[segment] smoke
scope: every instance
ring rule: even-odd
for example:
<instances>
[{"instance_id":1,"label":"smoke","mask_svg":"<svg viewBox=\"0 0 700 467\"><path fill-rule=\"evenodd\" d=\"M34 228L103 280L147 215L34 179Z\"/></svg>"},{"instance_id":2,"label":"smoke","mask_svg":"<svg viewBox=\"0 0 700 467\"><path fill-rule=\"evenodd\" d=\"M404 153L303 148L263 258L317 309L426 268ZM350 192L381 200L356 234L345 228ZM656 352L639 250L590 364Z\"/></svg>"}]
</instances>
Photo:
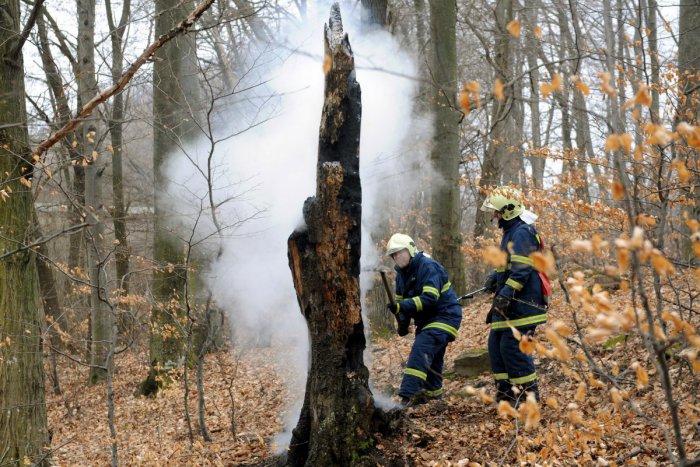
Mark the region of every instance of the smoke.
<instances>
[{"instance_id":1,"label":"smoke","mask_svg":"<svg viewBox=\"0 0 700 467\"><path fill-rule=\"evenodd\" d=\"M175 212L183 238L191 237L203 255L218 258L209 262L204 277L218 305L228 313L238 345L269 343L289 377L287 384L293 401L285 421L287 431L278 436L277 445L281 450L288 441L302 405L309 358L309 341L307 327L299 309L287 259L287 240L289 235L303 224L302 209L304 199L315 194L315 182L319 124L323 101L323 24L327 20L329 7L315 11L310 9L304 24L289 25L281 36L287 38L284 43L273 46L257 46L251 49L247 68L239 84L239 90L218 115L215 138L222 139L213 150L211 179L219 224L225 226L222 237L217 237L208 204L206 169L211 144L204 138L171 157L165 174L172 183L164 200L178 200L170 206ZM415 61L384 31L364 32L359 23L359 8L349 15L345 8L342 19L356 58L357 75L362 91L361 175L363 194L363 230L362 269L373 268L381 261L369 235L386 219L383 204L387 199L409 195L413 190L410 168L424 158L425 150L416 141L430 142L429 121L413 118L413 103L417 86ZM363 272L361 279L363 295L374 279L373 272Z\"/></svg>"}]
</instances>

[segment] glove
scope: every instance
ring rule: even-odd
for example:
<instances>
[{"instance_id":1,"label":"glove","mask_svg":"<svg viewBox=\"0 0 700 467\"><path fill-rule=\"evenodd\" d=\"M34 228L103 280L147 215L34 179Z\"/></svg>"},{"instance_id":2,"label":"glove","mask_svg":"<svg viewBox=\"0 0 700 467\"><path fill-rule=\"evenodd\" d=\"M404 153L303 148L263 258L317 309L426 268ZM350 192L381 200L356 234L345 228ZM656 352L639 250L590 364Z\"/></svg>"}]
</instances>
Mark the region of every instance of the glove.
<instances>
[{"instance_id":1,"label":"glove","mask_svg":"<svg viewBox=\"0 0 700 467\"><path fill-rule=\"evenodd\" d=\"M495 293L497 288L497 278L495 273L491 273L486 279L484 286L487 291L491 293Z\"/></svg>"},{"instance_id":2,"label":"glove","mask_svg":"<svg viewBox=\"0 0 700 467\"><path fill-rule=\"evenodd\" d=\"M493 321L492 320L493 313L491 309L487 314L485 322L485 324L489 324Z\"/></svg>"},{"instance_id":3,"label":"glove","mask_svg":"<svg viewBox=\"0 0 700 467\"><path fill-rule=\"evenodd\" d=\"M491 309L489 314L497 313L505 318L508 308L510 301L508 298L502 295L497 295L494 298Z\"/></svg>"},{"instance_id":4,"label":"glove","mask_svg":"<svg viewBox=\"0 0 700 467\"><path fill-rule=\"evenodd\" d=\"M397 303L389 303L391 304L387 304L387 308L392 314L397 315L398 315L399 311L399 304Z\"/></svg>"},{"instance_id":5,"label":"glove","mask_svg":"<svg viewBox=\"0 0 700 467\"><path fill-rule=\"evenodd\" d=\"M406 319L403 315L398 315L397 318L398 325L397 327L398 335L402 337L407 335L409 332L410 319Z\"/></svg>"}]
</instances>

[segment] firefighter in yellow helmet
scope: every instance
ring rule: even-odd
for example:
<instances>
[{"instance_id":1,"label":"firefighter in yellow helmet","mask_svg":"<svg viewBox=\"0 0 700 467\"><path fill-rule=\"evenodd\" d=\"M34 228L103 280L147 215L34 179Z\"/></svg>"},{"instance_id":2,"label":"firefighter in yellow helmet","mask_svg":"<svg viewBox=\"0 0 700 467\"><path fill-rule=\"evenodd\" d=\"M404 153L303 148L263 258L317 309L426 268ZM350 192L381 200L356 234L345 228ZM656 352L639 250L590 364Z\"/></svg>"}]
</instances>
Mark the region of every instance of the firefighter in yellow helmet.
<instances>
[{"instance_id":1,"label":"firefighter in yellow helmet","mask_svg":"<svg viewBox=\"0 0 700 467\"><path fill-rule=\"evenodd\" d=\"M399 323L399 335L406 335L412 318L416 327L416 337L411 350L400 388L399 393L404 404L418 400L418 395L439 399L443 395L442 378L445 351L448 343L455 340L462 316L462 309L444 268L436 261L419 250L413 240L407 234L395 233L387 243L386 254L392 257L396 265L396 303L388 306L391 312L395 314Z\"/></svg>"},{"instance_id":2,"label":"firefighter in yellow helmet","mask_svg":"<svg viewBox=\"0 0 700 467\"><path fill-rule=\"evenodd\" d=\"M507 255L506 267L491 272L484 286L495 295L492 307L486 319L491 326L488 343L489 356L497 391L497 400L506 400L514 404L529 391L539 400L539 391L533 358L520 350L518 341L510 330L511 326L519 330L522 335L534 332L535 327L547 321L545 289L550 285L548 279L535 270L530 254L543 248L541 240L533 224L537 216L525 209L523 196L518 189L507 186L495 188L484 201L481 210L492 212L503 232L501 248Z\"/></svg>"}]
</instances>

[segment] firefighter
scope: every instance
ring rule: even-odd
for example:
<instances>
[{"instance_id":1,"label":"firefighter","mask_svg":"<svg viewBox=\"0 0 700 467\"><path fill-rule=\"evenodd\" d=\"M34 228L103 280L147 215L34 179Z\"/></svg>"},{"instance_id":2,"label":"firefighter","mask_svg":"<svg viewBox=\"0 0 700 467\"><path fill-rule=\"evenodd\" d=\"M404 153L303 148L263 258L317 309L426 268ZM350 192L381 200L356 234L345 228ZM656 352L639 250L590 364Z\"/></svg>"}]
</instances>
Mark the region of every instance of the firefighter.
<instances>
[{"instance_id":1,"label":"firefighter","mask_svg":"<svg viewBox=\"0 0 700 467\"><path fill-rule=\"evenodd\" d=\"M392 258L396 264L396 303L388 305L390 311L397 317L399 335L403 336L407 334L411 318L415 325L415 338L404 373L399 392L403 405L416 403L431 399L441 399L443 394L442 375L445 351L448 343L455 340L462 317L462 309L444 268L436 261L417 249L415 243L407 234L395 233L388 242L386 254Z\"/></svg>"},{"instance_id":2,"label":"firefighter","mask_svg":"<svg viewBox=\"0 0 700 467\"><path fill-rule=\"evenodd\" d=\"M524 208L522 195L518 189L506 186L496 188L483 202L481 211L491 211L503 233L501 249L507 253L506 267L492 272L484 283L487 290L495 294L486 322L492 325L488 340L489 356L497 391L497 401L505 400L516 406L525 396L526 392L533 392L538 402L540 397L534 363L531 356L522 352L510 326L516 328L522 335L533 334L536 326L546 322L546 292L549 286L549 280L534 269L530 253L543 249L541 240L533 224L537 216Z\"/></svg>"}]
</instances>

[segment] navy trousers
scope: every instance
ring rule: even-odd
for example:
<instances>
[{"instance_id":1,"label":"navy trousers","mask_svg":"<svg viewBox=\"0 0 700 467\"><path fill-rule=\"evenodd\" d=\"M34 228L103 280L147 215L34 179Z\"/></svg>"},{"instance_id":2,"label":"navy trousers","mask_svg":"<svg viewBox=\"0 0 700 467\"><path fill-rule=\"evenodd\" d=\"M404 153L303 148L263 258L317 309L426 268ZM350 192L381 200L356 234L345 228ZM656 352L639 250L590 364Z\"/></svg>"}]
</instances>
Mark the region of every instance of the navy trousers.
<instances>
[{"instance_id":1,"label":"navy trousers","mask_svg":"<svg viewBox=\"0 0 700 467\"><path fill-rule=\"evenodd\" d=\"M441 398L443 392L442 383L443 379L442 374L446 347L454 338L451 334L443 330L431 328L423 331L416 335L409 357L400 388L399 393L401 397L410 398L423 390L429 397Z\"/></svg>"},{"instance_id":2,"label":"navy trousers","mask_svg":"<svg viewBox=\"0 0 700 467\"><path fill-rule=\"evenodd\" d=\"M488 345L489 357L496 384L496 401L505 400L515 403L519 399L524 400L526 391L534 392L537 400L539 400L539 392L537 384L537 377L533 360L531 356L522 352L519 347L519 342L513 335L510 328L501 330L491 330L488 339ZM529 332L534 332L535 327L517 328L523 335ZM512 387L517 386L522 392L516 397Z\"/></svg>"}]
</instances>

